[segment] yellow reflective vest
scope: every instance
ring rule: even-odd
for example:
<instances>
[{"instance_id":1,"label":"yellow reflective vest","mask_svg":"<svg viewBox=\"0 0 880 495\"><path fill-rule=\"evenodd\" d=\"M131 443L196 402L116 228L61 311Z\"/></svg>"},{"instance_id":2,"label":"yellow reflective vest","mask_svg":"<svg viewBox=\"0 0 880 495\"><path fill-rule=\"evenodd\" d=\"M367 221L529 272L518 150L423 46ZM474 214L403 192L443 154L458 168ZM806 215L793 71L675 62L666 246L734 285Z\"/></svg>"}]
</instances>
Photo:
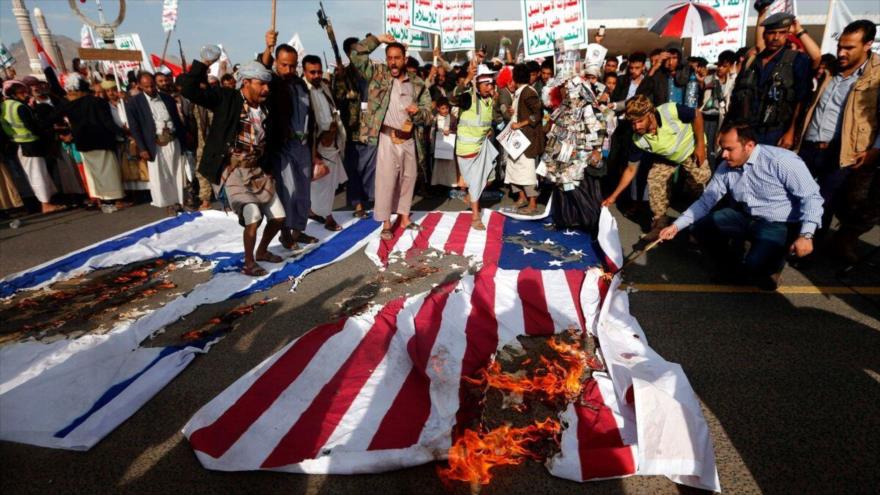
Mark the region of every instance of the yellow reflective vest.
<instances>
[{"instance_id":1,"label":"yellow reflective vest","mask_svg":"<svg viewBox=\"0 0 880 495\"><path fill-rule=\"evenodd\" d=\"M492 124L493 102L492 98L481 98L475 91L472 95L472 103L470 108L460 114L457 127L456 154L460 156L468 156L478 153L483 143L490 132Z\"/></svg>"},{"instance_id":2,"label":"yellow reflective vest","mask_svg":"<svg viewBox=\"0 0 880 495\"><path fill-rule=\"evenodd\" d=\"M641 136L634 134L633 139L636 146L643 150L660 156L675 163L680 164L693 155L695 148L695 138L692 124L682 122L679 118L676 103L667 103L656 107L660 115L661 121L656 134L647 133Z\"/></svg>"},{"instance_id":3,"label":"yellow reflective vest","mask_svg":"<svg viewBox=\"0 0 880 495\"><path fill-rule=\"evenodd\" d=\"M24 143L28 143L37 141L38 137L29 130L19 116L19 108L24 104L19 101L14 99L8 99L3 101L2 110L2 120L0 120L4 132L10 137L12 141L19 144Z\"/></svg>"}]
</instances>

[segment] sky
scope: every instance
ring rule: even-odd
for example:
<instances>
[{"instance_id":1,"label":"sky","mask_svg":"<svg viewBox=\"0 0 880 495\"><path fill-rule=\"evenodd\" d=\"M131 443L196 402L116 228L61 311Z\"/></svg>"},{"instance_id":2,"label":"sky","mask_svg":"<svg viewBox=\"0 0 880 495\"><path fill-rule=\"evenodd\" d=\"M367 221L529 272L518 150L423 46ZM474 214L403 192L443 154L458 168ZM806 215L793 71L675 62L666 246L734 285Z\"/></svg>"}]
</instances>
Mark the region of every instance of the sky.
<instances>
[{"instance_id":1,"label":"sky","mask_svg":"<svg viewBox=\"0 0 880 495\"><path fill-rule=\"evenodd\" d=\"M270 25L271 0L179 0L179 18L176 30L172 34L169 53L177 56L177 40L181 39L187 59L194 57L201 45L222 43L235 63L249 58L265 47L264 35ZM317 23L318 0L277 0L277 27L280 41L287 42L297 31L307 52L319 54L325 51L332 58L332 51L326 35ZM382 28L382 0L324 0L324 7L334 27L339 43L348 36L360 36L368 32L379 33ZM165 38L161 25L162 0L128 0L126 17L117 33L138 32L147 51L160 54ZM654 17L675 0L587 0L588 18L601 19L628 17ZM33 8L40 7L53 33L65 35L75 40L79 39L82 21L69 9L68 0L24 0L33 20ZM476 20L508 20L520 18L520 2L516 0L475 0ZM11 11L12 0L0 0L0 39L8 46L20 40L20 33ZM880 0L846 0L847 4L854 15L880 12ZM828 7L828 0L798 0L799 14L825 14ZM115 19L119 4L118 0L102 0L106 18ZM79 7L93 19L97 19L96 0L87 0Z\"/></svg>"}]
</instances>

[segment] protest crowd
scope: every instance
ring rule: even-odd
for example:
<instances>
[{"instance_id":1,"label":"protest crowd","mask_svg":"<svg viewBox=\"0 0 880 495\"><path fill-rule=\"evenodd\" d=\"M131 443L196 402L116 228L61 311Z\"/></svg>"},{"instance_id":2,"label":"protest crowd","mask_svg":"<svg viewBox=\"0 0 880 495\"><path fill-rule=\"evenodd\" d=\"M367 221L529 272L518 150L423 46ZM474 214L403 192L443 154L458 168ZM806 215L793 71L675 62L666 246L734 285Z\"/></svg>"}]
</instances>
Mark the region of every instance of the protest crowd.
<instances>
[{"instance_id":1,"label":"protest crowd","mask_svg":"<svg viewBox=\"0 0 880 495\"><path fill-rule=\"evenodd\" d=\"M265 275L260 263L281 261L266 248L277 234L288 249L319 241L304 231L310 219L333 231L341 230L333 215L336 192L345 189L346 208L382 223L381 238L390 241L396 228L418 231L423 228L409 217L415 195L457 198L473 213L471 228L484 231L479 202L511 195L518 215L529 217L545 214L538 198L547 198L554 227L595 231L602 206L616 205L627 216L643 224L645 244L681 237L683 242L697 243L718 261L717 280L775 289L786 259L805 264L816 255L856 260L858 239L880 221L880 57L871 51L877 27L867 19L851 22L841 34L836 54L824 54L791 13L767 14L765 5L759 12L755 46L721 53L714 64L702 58L685 58L679 43L654 52L611 53L597 61L575 49L542 61L524 60L508 47L495 56L480 47L461 63L445 61L437 47L431 64L407 55L407 47L387 34L347 38L332 74L321 57L278 43L276 30L267 32L257 59L225 67L220 78L208 72L222 54L218 46L206 45L185 72L173 77L165 67L155 73L106 74L76 59L73 71L2 80L2 160L0 164L0 206L6 219L14 218L25 206L48 214L69 208L94 208L109 213L147 199L134 184L148 183L149 203L173 216L184 210L222 208L235 213L244 229L245 274ZM682 212L676 219L669 215L671 206Z\"/></svg>"}]
</instances>

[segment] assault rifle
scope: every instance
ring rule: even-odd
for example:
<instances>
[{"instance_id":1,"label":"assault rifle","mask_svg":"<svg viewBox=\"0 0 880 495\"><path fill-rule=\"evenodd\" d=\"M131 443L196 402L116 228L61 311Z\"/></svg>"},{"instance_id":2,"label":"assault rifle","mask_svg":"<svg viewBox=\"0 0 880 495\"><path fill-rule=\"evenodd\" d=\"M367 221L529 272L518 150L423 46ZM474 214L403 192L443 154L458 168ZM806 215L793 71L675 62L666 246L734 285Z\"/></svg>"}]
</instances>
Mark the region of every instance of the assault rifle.
<instances>
[{"instance_id":1,"label":"assault rifle","mask_svg":"<svg viewBox=\"0 0 880 495\"><path fill-rule=\"evenodd\" d=\"M317 13L319 25L324 28L329 38L336 60L337 68L342 68L342 59L340 54L332 24L327 16L324 8L322 2L319 1L319 5L320 9Z\"/></svg>"}]
</instances>

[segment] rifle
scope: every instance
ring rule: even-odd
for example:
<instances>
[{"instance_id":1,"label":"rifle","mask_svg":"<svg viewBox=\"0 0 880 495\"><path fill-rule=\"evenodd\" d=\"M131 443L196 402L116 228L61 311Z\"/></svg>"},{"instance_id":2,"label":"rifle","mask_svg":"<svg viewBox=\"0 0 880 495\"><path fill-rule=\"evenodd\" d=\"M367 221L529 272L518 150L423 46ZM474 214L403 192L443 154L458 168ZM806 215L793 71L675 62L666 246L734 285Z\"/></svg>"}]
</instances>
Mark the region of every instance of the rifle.
<instances>
[{"instance_id":1,"label":"rifle","mask_svg":"<svg viewBox=\"0 0 880 495\"><path fill-rule=\"evenodd\" d=\"M319 1L319 5L320 9L317 13L319 25L324 28L328 36L336 59L337 67L342 67L342 59L340 54L332 24L327 16L324 8L322 2Z\"/></svg>"},{"instance_id":2,"label":"rifle","mask_svg":"<svg viewBox=\"0 0 880 495\"><path fill-rule=\"evenodd\" d=\"M181 41L178 38L178 41L180 56L181 65L183 72L188 72L186 61L183 50Z\"/></svg>"}]
</instances>

